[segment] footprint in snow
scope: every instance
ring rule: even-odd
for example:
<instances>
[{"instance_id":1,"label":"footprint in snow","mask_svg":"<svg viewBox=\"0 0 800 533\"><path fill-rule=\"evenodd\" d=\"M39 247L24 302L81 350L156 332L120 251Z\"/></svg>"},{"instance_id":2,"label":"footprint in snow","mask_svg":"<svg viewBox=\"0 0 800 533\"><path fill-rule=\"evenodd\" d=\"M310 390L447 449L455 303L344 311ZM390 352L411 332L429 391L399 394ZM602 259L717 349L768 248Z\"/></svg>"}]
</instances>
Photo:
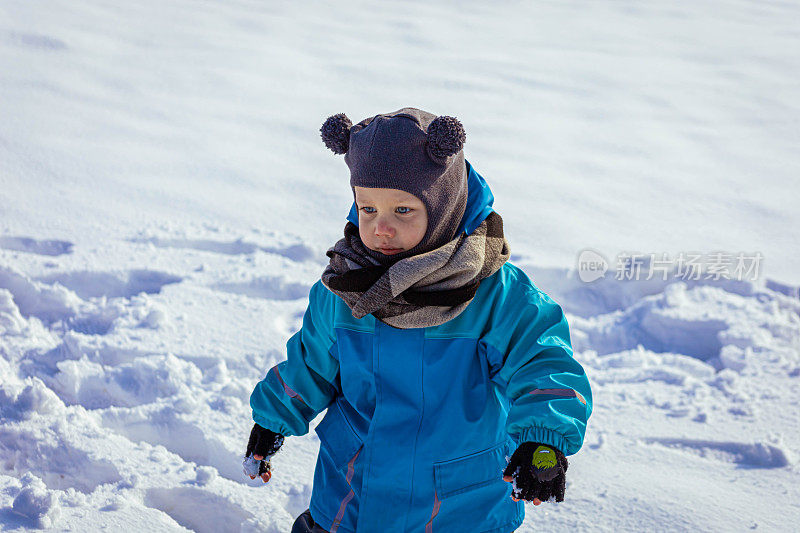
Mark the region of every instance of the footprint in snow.
<instances>
[{"instance_id":1,"label":"footprint in snow","mask_svg":"<svg viewBox=\"0 0 800 533\"><path fill-rule=\"evenodd\" d=\"M57 240L39 240L29 237L7 236L0 236L0 247L7 250L18 251L48 256L57 256L72 253L73 242Z\"/></svg>"},{"instance_id":2,"label":"footprint in snow","mask_svg":"<svg viewBox=\"0 0 800 533\"><path fill-rule=\"evenodd\" d=\"M204 239L172 239L152 237L150 238L131 238L130 242L150 243L157 247L164 248L170 248L187 249L226 255L245 255L254 253L258 251L280 255L296 262L302 262L314 258L317 254L313 249L303 244L295 244L283 246L263 246L239 239L231 241L219 241Z\"/></svg>"},{"instance_id":3,"label":"footprint in snow","mask_svg":"<svg viewBox=\"0 0 800 533\"><path fill-rule=\"evenodd\" d=\"M788 466L790 462L786 452L777 446L761 443L748 443L702 440L674 438L647 438L644 442L666 447L672 449L691 453L704 458L726 462L733 463L742 468L780 468Z\"/></svg>"}]
</instances>

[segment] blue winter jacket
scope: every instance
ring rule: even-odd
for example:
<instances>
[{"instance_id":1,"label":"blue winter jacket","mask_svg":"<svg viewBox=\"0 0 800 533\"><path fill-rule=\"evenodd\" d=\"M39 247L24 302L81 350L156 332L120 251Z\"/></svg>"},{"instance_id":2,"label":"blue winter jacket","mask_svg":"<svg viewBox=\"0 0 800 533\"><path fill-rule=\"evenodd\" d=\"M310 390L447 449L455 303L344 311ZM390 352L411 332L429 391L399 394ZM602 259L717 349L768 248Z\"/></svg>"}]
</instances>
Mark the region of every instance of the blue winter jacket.
<instances>
[{"instance_id":1,"label":"blue winter jacket","mask_svg":"<svg viewBox=\"0 0 800 533\"><path fill-rule=\"evenodd\" d=\"M571 456L580 449L592 407L592 395L585 371L573 357L567 320L560 306L532 283L522 270L507 261L495 274L483 280L468 307L454 319L435 327L396 329L368 315L356 320L345 302L319 282L312 286L302 328L287 341L287 360L275 365L257 385L250 398L255 423L284 435L305 435L310 421L327 408L327 413L315 429L320 441L310 505L312 519L332 533L456 532L508 533L523 523L524 504L510 499L511 486L501 475L517 445L524 441L544 442ZM493 197L483 178L467 163L469 172L469 201L461 226L471 233L490 212ZM357 223L355 207L348 218Z\"/></svg>"}]
</instances>

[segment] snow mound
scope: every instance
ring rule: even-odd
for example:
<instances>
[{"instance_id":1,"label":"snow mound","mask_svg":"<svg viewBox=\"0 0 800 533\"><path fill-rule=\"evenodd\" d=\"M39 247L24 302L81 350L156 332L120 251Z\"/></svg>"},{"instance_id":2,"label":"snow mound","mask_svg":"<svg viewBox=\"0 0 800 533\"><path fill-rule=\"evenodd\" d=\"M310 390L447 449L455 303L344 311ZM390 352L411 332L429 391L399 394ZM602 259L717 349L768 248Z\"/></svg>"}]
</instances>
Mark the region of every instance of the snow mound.
<instances>
[{"instance_id":1,"label":"snow mound","mask_svg":"<svg viewBox=\"0 0 800 533\"><path fill-rule=\"evenodd\" d=\"M22 488L13 501L12 508L13 512L25 518L29 519L34 526L40 528L51 528L60 515L61 510L57 495L53 491L49 491L40 479L29 472L21 477Z\"/></svg>"}]
</instances>

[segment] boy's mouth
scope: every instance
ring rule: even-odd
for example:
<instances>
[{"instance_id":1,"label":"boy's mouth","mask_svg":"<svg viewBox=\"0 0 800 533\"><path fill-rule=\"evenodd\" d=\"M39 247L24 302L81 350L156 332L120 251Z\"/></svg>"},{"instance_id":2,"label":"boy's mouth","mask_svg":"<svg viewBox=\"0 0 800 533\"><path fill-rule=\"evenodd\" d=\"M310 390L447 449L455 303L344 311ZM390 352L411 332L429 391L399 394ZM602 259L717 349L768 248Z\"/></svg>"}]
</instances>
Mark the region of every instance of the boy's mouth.
<instances>
[{"instance_id":1,"label":"boy's mouth","mask_svg":"<svg viewBox=\"0 0 800 533\"><path fill-rule=\"evenodd\" d=\"M390 255L395 254L401 251L402 251L402 249L392 248L379 248L379 250L383 253L387 255Z\"/></svg>"}]
</instances>

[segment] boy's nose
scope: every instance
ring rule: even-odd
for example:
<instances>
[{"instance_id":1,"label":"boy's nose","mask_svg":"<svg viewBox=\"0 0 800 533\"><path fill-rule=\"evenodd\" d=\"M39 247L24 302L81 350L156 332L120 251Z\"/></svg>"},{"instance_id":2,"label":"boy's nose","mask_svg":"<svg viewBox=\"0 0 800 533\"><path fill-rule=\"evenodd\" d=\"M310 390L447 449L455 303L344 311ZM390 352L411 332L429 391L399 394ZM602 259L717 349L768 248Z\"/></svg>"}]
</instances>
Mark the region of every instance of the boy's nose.
<instances>
[{"instance_id":1,"label":"boy's nose","mask_svg":"<svg viewBox=\"0 0 800 533\"><path fill-rule=\"evenodd\" d=\"M375 235L379 237L385 236L387 237L391 237L395 234L393 228L387 225L382 223L377 223L375 231Z\"/></svg>"}]
</instances>

